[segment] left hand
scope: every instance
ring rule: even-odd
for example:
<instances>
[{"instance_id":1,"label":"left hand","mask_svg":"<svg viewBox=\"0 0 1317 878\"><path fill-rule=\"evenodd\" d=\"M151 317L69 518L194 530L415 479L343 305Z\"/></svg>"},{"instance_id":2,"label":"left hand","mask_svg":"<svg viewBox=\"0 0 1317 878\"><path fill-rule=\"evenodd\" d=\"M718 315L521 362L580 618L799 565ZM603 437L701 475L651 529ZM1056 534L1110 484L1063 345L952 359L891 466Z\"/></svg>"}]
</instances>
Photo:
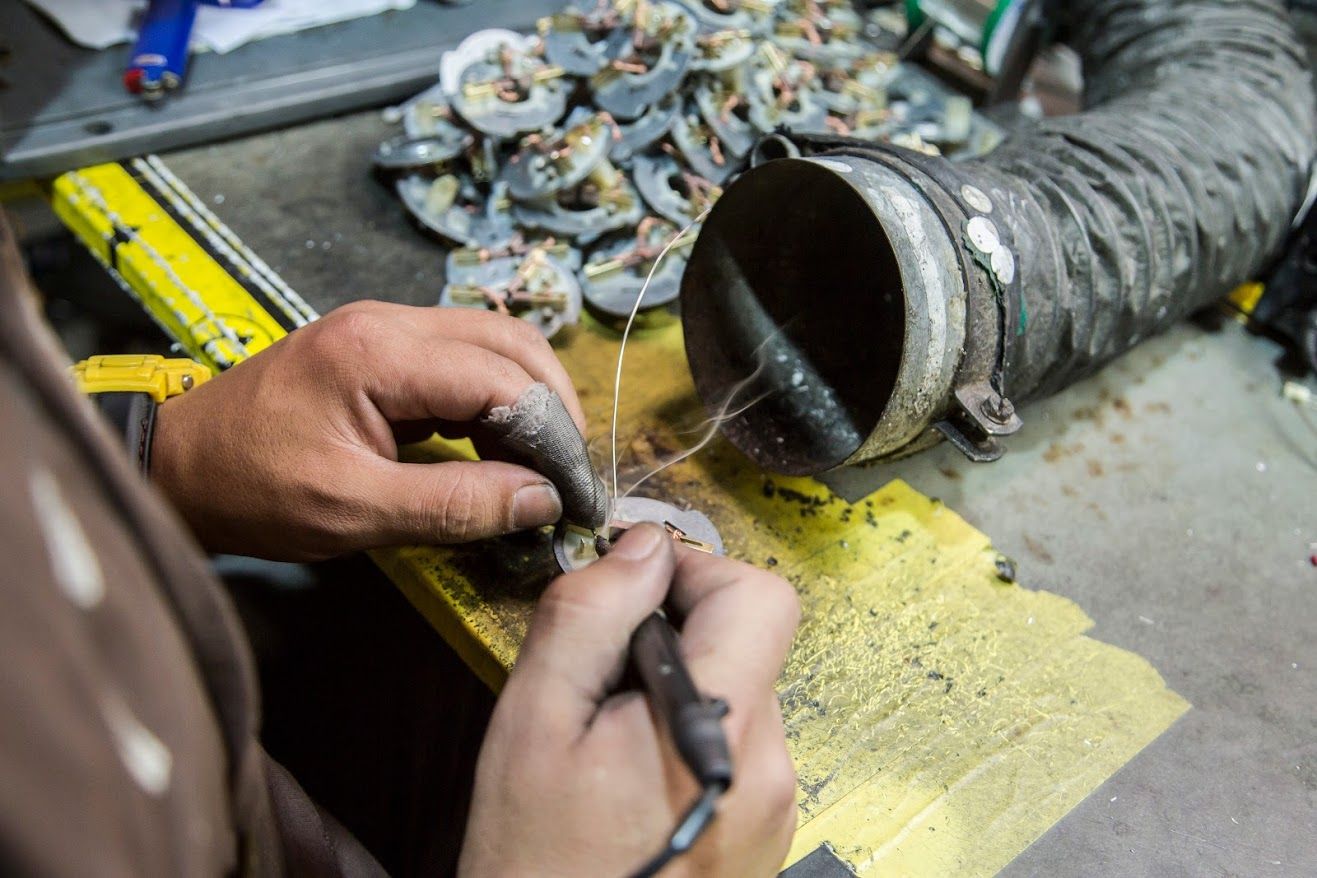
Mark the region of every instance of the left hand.
<instances>
[{"instance_id":1,"label":"left hand","mask_svg":"<svg viewBox=\"0 0 1317 878\"><path fill-rule=\"evenodd\" d=\"M546 477L524 467L494 460L418 464L398 462L398 444L439 433L454 437L470 435L472 425L496 406L512 405L534 382L543 382L562 399L579 432L585 419L569 377L544 338L524 321L477 310L424 308L358 301L290 334L259 354L165 404L159 409L150 473L208 549L287 560L314 560L350 551L396 544L461 542L554 523L563 513L559 493Z\"/></svg>"}]
</instances>

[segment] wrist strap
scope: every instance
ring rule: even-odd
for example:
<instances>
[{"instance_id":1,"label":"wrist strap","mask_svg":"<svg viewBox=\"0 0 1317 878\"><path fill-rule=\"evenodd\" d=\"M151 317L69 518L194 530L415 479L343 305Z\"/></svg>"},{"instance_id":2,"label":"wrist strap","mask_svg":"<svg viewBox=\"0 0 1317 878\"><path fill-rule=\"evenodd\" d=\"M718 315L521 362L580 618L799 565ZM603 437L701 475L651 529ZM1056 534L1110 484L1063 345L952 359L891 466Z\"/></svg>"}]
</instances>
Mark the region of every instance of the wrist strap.
<instances>
[{"instance_id":1,"label":"wrist strap","mask_svg":"<svg viewBox=\"0 0 1317 878\"><path fill-rule=\"evenodd\" d=\"M187 359L168 359L155 355L103 355L89 358L73 366L71 372L77 388L89 396L124 441L126 449L133 457L144 474L149 474L151 448L158 405L168 398L180 394L209 379L211 372L207 367Z\"/></svg>"},{"instance_id":2,"label":"wrist strap","mask_svg":"<svg viewBox=\"0 0 1317 878\"><path fill-rule=\"evenodd\" d=\"M149 474L151 449L158 405L151 395L145 392L121 391L107 391L91 394L90 399L106 418L117 435L123 439L124 446L143 474Z\"/></svg>"},{"instance_id":3,"label":"wrist strap","mask_svg":"<svg viewBox=\"0 0 1317 878\"><path fill-rule=\"evenodd\" d=\"M123 391L144 392L159 403L170 397L180 394L209 379L212 373L206 366L187 359L175 358L168 359L157 355L97 355L75 364L71 371L76 385L81 392L89 394Z\"/></svg>"}]
</instances>

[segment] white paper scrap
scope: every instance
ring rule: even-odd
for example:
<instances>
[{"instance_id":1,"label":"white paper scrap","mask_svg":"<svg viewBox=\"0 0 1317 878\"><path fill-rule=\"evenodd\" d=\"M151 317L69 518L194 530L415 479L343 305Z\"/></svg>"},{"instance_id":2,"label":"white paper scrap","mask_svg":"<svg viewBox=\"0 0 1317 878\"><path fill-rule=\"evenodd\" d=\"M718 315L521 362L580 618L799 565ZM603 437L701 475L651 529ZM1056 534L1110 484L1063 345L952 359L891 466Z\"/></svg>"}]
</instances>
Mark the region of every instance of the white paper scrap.
<instances>
[{"instance_id":1,"label":"white paper scrap","mask_svg":"<svg viewBox=\"0 0 1317 878\"><path fill-rule=\"evenodd\" d=\"M199 9L192 37L192 47L224 53L256 40L392 10L411 8L416 0L266 0L261 5L248 9L202 5ZM46 15L74 42L87 48L102 49L135 39L137 18L146 6L145 0L26 0L29 4Z\"/></svg>"}]
</instances>

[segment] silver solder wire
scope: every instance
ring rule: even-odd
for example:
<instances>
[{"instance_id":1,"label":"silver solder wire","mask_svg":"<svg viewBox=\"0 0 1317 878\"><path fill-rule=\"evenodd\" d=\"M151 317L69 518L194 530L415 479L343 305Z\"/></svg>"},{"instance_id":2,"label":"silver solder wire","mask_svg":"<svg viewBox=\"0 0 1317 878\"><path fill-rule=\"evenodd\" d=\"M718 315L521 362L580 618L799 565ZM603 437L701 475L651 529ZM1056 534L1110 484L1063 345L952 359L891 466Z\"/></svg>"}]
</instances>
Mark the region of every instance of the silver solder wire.
<instances>
[{"instance_id":1,"label":"silver solder wire","mask_svg":"<svg viewBox=\"0 0 1317 878\"><path fill-rule=\"evenodd\" d=\"M617 433L619 414L619 406L624 356L630 332L638 314L639 309L658 268L671 249L692 229L703 221L712 209L711 204L668 241L660 251L652 264L645 281L634 303L623 331L616 367L610 439L611 443L611 468L613 501L615 506L619 498Z\"/></svg>"}]
</instances>

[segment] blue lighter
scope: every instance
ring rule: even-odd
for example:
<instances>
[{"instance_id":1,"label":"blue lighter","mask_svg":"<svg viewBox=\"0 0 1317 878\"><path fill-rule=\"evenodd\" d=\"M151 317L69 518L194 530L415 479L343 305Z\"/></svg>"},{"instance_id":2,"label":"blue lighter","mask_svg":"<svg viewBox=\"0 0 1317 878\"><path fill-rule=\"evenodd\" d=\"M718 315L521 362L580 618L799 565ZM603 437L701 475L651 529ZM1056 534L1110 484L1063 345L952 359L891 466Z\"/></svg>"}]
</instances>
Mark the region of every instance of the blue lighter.
<instances>
[{"instance_id":1,"label":"blue lighter","mask_svg":"<svg viewBox=\"0 0 1317 878\"><path fill-rule=\"evenodd\" d=\"M263 0L150 0L141 21L138 37L129 63L124 73L124 83L129 92L140 95L147 100L157 100L181 85L187 66L189 44L199 4L240 8L248 8L258 5Z\"/></svg>"}]
</instances>

